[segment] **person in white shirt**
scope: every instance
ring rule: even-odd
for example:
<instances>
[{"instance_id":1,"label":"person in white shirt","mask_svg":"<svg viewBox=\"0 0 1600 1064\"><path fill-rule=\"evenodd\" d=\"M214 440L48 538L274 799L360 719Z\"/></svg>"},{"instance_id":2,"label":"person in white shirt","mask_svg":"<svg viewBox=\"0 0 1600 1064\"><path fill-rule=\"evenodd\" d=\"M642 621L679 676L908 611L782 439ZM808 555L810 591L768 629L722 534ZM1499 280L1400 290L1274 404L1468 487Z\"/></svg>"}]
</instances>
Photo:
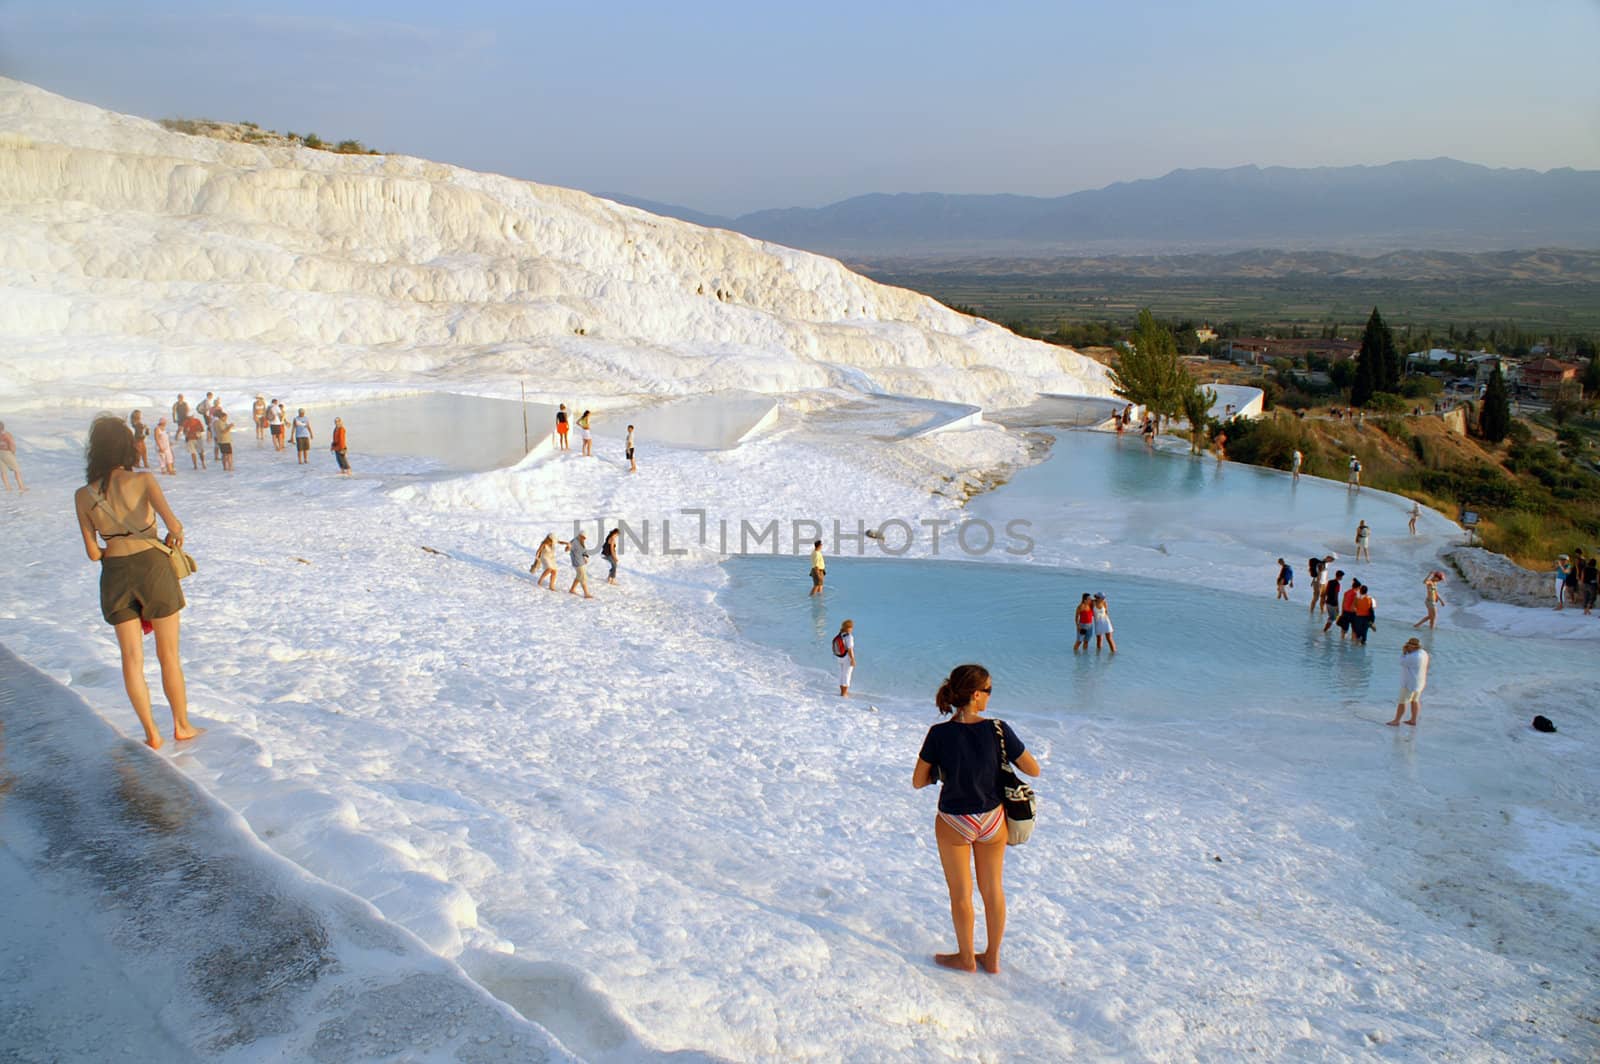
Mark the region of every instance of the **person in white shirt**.
<instances>
[{"instance_id":1,"label":"person in white shirt","mask_svg":"<svg viewBox=\"0 0 1600 1064\"><path fill-rule=\"evenodd\" d=\"M1292 461L1292 467L1293 481L1297 482L1300 477L1301 468L1303 463L1303 453L1297 449L1293 452Z\"/></svg>"},{"instance_id":2,"label":"person in white shirt","mask_svg":"<svg viewBox=\"0 0 1600 1064\"><path fill-rule=\"evenodd\" d=\"M1411 726L1417 725L1421 695L1426 685L1430 656L1421 646L1419 638L1411 637L1402 650L1399 700L1394 718L1386 723L1390 726L1398 726L1408 702L1410 706L1410 718L1404 722Z\"/></svg>"},{"instance_id":3,"label":"person in white shirt","mask_svg":"<svg viewBox=\"0 0 1600 1064\"><path fill-rule=\"evenodd\" d=\"M838 660L840 696L846 698L856 662L852 620L846 619L833 640L833 652Z\"/></svg>"}]
</instances>

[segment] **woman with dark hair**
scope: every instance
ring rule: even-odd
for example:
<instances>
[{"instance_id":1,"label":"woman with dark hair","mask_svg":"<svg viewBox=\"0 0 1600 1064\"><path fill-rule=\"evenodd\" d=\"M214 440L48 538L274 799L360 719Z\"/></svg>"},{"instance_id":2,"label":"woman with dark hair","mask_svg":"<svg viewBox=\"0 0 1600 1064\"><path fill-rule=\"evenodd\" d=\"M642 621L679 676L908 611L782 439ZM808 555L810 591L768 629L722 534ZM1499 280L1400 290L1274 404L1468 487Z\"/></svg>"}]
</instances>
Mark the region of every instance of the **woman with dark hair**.
<instances>
[{"instance_id":1,"label":"woman with dark hair","mask_svg":"<svg viewBox=\"0 0 1600 1064\"><path fill-rule=\"evenodd\" d=\"M149 688L145 680L142 623L153 629L164 689L172 711L176 740L194 739L201 731L188 722L186 688L179 655L179 612L186 603L167 551L160 549L156 533L157 515L166 527L165 545L173 550L183 547L183 531L154 476L132 470L136 460L133 434L127 423L113 415L100 415L92 424L87 450L86 484L75 493L76 514L89 560L101 563L100 597L103 617L113 626L118 641L126 690L152 749L159 749L163 742L152 718Z\"/></svg>"},{"instance_id":2,"label":"woman with dark hair","mask_svg":"<svg viewBox=\"0 0 1600 1064\"><path fill-rule=\"evenodd\" d=\"M939 713L954 716L929 728L913 774L913 787L919 789L942 779L935 826L936 840L950 898L951 913L958 945L957 953L935 954L935 963L958 970L1000 972L999 953L1006 922L1003 871L1007 832L1000 780L1002 755L1027 776L1040 776L1040 766L1006 722L983 719L993 687L989 672L979 664L965 664L954 668L935 695ZM987 944L982 954L974 951L973 865L979 891L984 901Z\"/></svg>"},{"instance_id":3,"label":"woman with dark hair","mask_svg":"<svg viewBox=\"0 0 1600 1064\"><path fill-rule=\"evenodd\" d=\"M608 584L616 584L619 564L620 540L620 528L615 528L606 535L601 548L601 555L609 564L610 568L607 580Z\"/></svg>"}]
</instances>

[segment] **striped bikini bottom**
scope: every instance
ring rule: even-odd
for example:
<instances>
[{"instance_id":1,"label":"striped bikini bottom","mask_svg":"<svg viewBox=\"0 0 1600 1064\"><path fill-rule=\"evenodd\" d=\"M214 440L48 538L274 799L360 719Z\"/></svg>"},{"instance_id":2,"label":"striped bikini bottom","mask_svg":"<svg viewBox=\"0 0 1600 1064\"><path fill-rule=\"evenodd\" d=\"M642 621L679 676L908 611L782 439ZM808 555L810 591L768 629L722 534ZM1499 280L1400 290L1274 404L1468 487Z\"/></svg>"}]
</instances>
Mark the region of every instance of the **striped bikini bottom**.
<instances>
[{"instance_id":1,"label":"striped bikini bottom","mask_svg":"<svg viewBox=\"0 0 1600 1064\"><path fill-rule=\"evenodd\" d=\"M985 843L993 841L1005 824L1004 806L998 806L988 812L980 814L950 814L942 812L938 813L938 819L951 827L969 843Z\"/></svg>"}]
</instances>

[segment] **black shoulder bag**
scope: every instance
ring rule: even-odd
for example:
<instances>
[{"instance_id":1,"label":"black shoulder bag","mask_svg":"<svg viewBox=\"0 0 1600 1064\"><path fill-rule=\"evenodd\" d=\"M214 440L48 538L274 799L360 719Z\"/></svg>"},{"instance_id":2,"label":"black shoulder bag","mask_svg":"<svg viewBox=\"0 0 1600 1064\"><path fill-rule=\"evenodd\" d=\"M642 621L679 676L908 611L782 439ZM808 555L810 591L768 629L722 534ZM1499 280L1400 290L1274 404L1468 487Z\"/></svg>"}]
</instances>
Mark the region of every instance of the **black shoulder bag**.
<instances>
[{"instance_id":1,"label":"black shoulder bag","mask_svg":"<svg viewBox=\"0 0 1600 1064\"><path fill-rule=\"evenodd\" d=\"M1037 803L1036 795L1031 786L1021 781L1011 767L1006 753L1004 731L1000 721L994 720L994 725L999 740L1000 778L1002 801L1005 811L1008 833L1008 845L1020 845L1028 841L1034 828Z\"/></svg>"}]
</instances>

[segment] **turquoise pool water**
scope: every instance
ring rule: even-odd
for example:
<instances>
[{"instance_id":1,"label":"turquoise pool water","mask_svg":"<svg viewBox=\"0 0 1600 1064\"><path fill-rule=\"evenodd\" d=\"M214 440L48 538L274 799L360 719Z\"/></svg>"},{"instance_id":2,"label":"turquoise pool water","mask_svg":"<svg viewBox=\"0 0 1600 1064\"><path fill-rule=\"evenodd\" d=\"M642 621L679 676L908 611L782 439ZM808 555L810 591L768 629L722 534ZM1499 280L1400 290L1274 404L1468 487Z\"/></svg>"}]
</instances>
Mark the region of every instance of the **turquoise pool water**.
<instances>
[{"instance_id":1,"label":"turquoise pool water","mask_svg":"<svg viewBox=\"0 0 1600 1064\"><path fill-rule=\"evenodd\" d=\"M1269 562L1280 553L1300 565L1314 549L1351 552L1355 526L1363 519L1373 526L1375 557L1382 553L1385 537L1405 535L1410 502L1368 489L1349 491L1344 485L1303 476L1297 484L1284 473L1197 457L1151 452L1135 434L1058 433L1050 459L1020 471L1001 490L972 499L968 511L999 526L1020 513L1035 522L1035 536L1043 545L1113 543L1158 548L1165 540L1206 536L1261 549ZM1449 525L1430 513L1420 527L1442 535Z\"/></svg>"},{"instance_id":2,"label":"turquoise pool water","mask_svg":"<svg viewBox=\"0 0 1600 1064\"><path fill-rule=\"evenodd\" d=\"M826 688L833 663L827 644L843 619L856 621L859 665L853 689L865 699L926 701L952 665L976 660L993 672L1004 712L1050 716L1248 724L1266 717L1305 720L1389 719L1398 693L1400 647L1415 634L1433 657L1426 704L1450 708L1484 728L1524 727L1534 713L1561 714L1581 724L1600 720L1591 647L1559 640L1507 637L1450 616L1433 632L1410 627L1422 614L1421 575L1436 563L1435 551L1460 535L1446 518L1425 513L1416 538L1404 531L1409 502L1308 477L1295 484L1280 473L1149 451L1136 437L1062 432L1048 459L968 504L968 514L1000 528L1020 516L1037 544L1028 562L1014 562L996 551L984 560L831 556L826 595L810 599L805 558L730 557L721 602L744 637L818 669L818 686ZM1329 550L1340 553L1339 567L1375 586L1379 620L1365 648L1322 632L1322 619L1308 617L1305 557ZM1072 611L1083 592L1107 594L1119 649L1073 654ZM1354 563L1347 538L1363 517L1374 527L1375 565ZM1300 582L1290 603L1275 602L1273 584L1278 556L1288 557Z\"/></svg>"},{"instance_id":3,"label":"turquoise pool water","mask_svg":"<svg viewBox=\"0 0 1600 1064\"><path fill-rule=\"evenodd\" d=\"M928 699L951 666L970 660L984 664L996 677L996 705L1030 714L1104 716L1158 720L1222 720L1243 713L1294 716L1356 715L1375 719L1392 712L1398 687L1398 658L1403 641L1416 633L1433 657L1427 702L1504 708L1513 715L1554 698L1594 719L1593 676L1586 654L1544 640L1518 639L1461 629L1414 632L1409 608L1379 609L1379 622L1364 648L1322 632L1322 621L1308 619L1305 602L1280 604L1267 594L1246 596L1161 581L1034 566L976 562L847 558L831 560L825 596L809 598L804 558L730 557L721 601L744 636L823 670L833 666L828 643L844 618L855 621L858 646L857 689L862 697ZM1073 652L1072 610L1083 592L1107 594L1120 652Z\"/></svg>"}]
</instances>

